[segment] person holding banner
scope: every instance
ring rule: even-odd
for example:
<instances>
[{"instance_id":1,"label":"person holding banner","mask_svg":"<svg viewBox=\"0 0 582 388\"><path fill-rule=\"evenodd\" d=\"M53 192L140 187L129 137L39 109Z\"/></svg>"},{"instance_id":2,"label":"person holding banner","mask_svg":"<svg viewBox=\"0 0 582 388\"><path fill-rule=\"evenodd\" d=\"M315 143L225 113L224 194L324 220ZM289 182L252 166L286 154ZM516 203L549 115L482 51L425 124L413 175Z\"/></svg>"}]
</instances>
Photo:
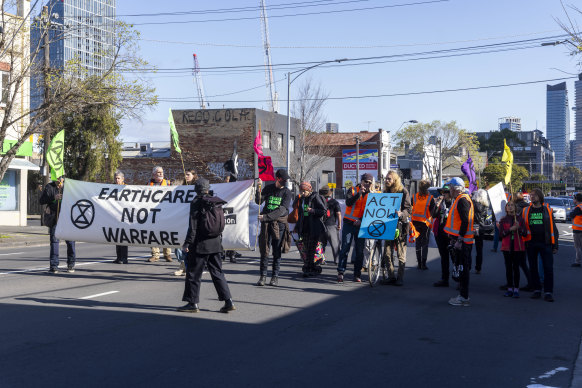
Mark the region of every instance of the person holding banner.
<instances>
[{"instance_id":1,"label":"person holding banner","mask_svg":"<svg viewBox=\"0 0 582 388\"><path fill-rule=\"evenodd\" d=\"M412 222L415 228L420 234L416 240L416 246L415 246L417 261L417 269L427 270L428 268L426 264L427 260L429 240L432 222L432 218L431 215L436 207L434 198L429 192L430 182L427 180L422 180L418 182L419 191L414 195L412 210Z\"/></svg>"},{"instance_id":2,"label":"person holding banner","mask_svg":"<svg viewBox=\"0 0 582 388\"><path fill-rule=\"evenodd\" d=\"M260 234L258 235L260 254L260 276L259 280L256 284L259 286L264 286L266 281L268 262L268 246L271 245L273 256L271 286L278 286L278 281L283 240L289 228L287 218L292 197L291 191L286 188L286 182L290 178L286 170L280 168L276 173L276 179L275 184L266 186L261 192L257 191L256 202L258 204L265 203L258 218L261 224Z\"/></svg>"},{"instance_id":3,"label":"person holding banner","mask_svg":"<svg viewBox=\"0 0 582 388\"><path fill-rule=\"evenodd\" d=\"M390 169L385 179L385 193L402 193L402 201L398 213L397 236L392 240L387 240L384 249L383 256L387 258L388 268L388 279L381 281L382 284L387 285L402 286L405 269L407 249L407 241L409 230L409 219L412 209L410 195L407 189L402 185L400 177L396 171ZM395 251L398 259L398 267L397 272L395 275L394 256Z\"/></svg>"},{"instance_id":4,"label":"person holding banner","mask_svg":"<svg viewBox=\"0 0 582 388\"><path fill-rule=\"evenodd\" d=\"M347 192L345 203L346 207L344 218L342 233L342 247L340 251L338 265L337 269L338 273L337 279L338 283L342 283L344 279L344 275L347 265L347 258L353 241L355 240L356 259L354 263L354 273L353 282L361 282L361 273L364 255L365 239L358 237L359 230L367 201L367 195L371 192L373 177L370 173L366 173L361 176L361 183L355 187L351 187Z\"/></svg>"},{"instance_id":5,"label":"person holding banner","mask_svg":"<svg viewBox=\"0 0 582 388\"><path fill-rule=\"evenodd\" d=\"M62 192L64 185L65 177L61 176L55 181L51 182L46 185L40 197L39 203L46 206L44 217L44 225L49 227L50 243L50 266L49 273L53 274L58 273L59 259L59 241L55 236L55 232L60 210L60 205L62 198ZM74 266L76 258L74 241L66 241L67 249L67 272L71 273L75 272Z\"/></svg>"},{"instance_id":6,"label":"person holding banner","mask_svg":"<svg viewBox=\"0 0 582 388\"><path fill-rule=\"evenodd\" d=\"M116 245L116 260L113 261L113 263L118 264L128 264L128 245ZM116 171L114 175L115 182L114 183L118 185L125 185L124 178L124 173L120 171Z\"/></svg>"},{"instance_id":7,"label":"person holding banner","mask_svg":"<svg viewBox=\"0 0 582 388\"><path fill-rule=\"evenodd\" d=\"M169 186L171 181L164 179L164 172L162 166L155 166L152 171L152 177L148 183L149 186ZM160 251L160 247L151 247L151 256L148 260L148 262L155 262L159 261ZM172 262L171 252L171 248L163 248L163 253L164 257L167 262Z\"/></svg>"},{"instance_id":8,"label":"person holding banner","mask_svg":"<svg viewBox=\"0 0 582 388\"><path fill-rule=\"evenodd\" d=\"M469 195L465 193L465 187L464 182L461 178L455 177L446 184L450 187L451 195L454 200L449 213L445 227L445 232L450 235L451 243L455 251L456 260L455 264L459 269L459 288L460 292L458 296L449 299L448 303L454 306L470 306L469 291L469 280L471 264L471 253L474 242L474 205Z\"/></svg>"},{"instance_id":9,"label":"person holding banner","mask_svg":"<svg viewBox=\"0 0 582 388\"><path fill-rule=\"evenodd\" d=\"M186 271L185 260L186 256L181 248L175 249L175 254L179 264L179 269L174 272L174 276L186 276ZM178 185L194 185L196 178L197 180L197 175L194 169L185 170L185 179Z\"/></svg>"}]
</instances>

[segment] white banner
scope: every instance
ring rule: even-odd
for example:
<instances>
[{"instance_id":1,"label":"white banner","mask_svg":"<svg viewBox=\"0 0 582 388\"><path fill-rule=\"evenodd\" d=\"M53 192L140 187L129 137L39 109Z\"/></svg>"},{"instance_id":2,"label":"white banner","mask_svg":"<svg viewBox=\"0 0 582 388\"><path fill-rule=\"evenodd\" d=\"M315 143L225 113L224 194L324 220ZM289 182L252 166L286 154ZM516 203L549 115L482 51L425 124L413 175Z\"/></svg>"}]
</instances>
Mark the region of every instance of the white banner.
<instances>
[{"instance_id":1,"label":"white banner","mask_svg":"<svg viewBox=\"0 0 582 388\"><path fill-rule=\"evenodd\" d=\"M60 215L55 234L58 239L106 244L137 246L171 247L178 248L184 243L188 229L190 203L196 196L193 186L124 186L85 182L66 179ZM253 195L253 180L210 185L214 194L228 202L224 207L226 225L223 234L223 249L249 249L254 248L255 223L249 228L249 217L258 215L258 205L248 203Z\"/></svg>"},{"instance_id":2,"label":"white banner","mask_svg":"<svg viewBox=\"0 0 582 388\"><path fill-rule=\"evenodd\" d=\"M497 222L505 215L505 205L507 201L503 185L500 181L498 184L487 190L494 214Z\"/></svg>"}]
</instances>

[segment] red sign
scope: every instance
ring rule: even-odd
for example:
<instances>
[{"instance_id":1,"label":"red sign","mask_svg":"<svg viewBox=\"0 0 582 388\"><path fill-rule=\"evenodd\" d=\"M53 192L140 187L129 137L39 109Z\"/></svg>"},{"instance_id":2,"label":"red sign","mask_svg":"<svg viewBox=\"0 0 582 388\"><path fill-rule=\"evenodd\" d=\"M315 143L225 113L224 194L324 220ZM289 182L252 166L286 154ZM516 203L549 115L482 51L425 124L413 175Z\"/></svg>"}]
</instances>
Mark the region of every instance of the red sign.
<instances>
[{"instance_id":1,"label":"red sign","mask_svg":"<svg viewBox=\"0 0 582 388\"><path fill-rule=\"evenodd\" d=\"M263 181L271 181L275 180L274 170L271 158L270 156L258 156L258 162L259 178Z\"/></svg>"},{"instance_id":2,"label":"red sign","mask_svg":"<svg viewBox=\"0 0 582 388\"><path fill-rule=\"evenodd\" d=\"M370 162L362 163L363 162L359 163L359 169L362 170L375 170L379 167L378 166L376 162ZM356 163L343 163L343 169L346 170L356 170Z\"/></svg>"}]
</instances>

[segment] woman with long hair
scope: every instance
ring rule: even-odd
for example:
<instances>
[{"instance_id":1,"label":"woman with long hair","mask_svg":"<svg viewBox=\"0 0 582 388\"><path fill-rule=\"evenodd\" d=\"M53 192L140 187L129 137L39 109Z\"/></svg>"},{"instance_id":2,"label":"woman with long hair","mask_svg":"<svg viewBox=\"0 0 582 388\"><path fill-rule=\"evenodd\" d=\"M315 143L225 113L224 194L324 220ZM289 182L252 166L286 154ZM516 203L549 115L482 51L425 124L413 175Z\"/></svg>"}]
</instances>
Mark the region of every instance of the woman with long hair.
<instances>
[{"instance_id":1,"label":"woman with long hair","mask_svg":"<svg viewBox=\"0 0 582 388\"><path fill-rule=\"evenodd\" d=\"M524 238L527 234L525 222L521 215L516 214L516 207L515 202L511 201L506 203L505 209L506 215L499 221L500 236L502 240L502 244L501 249L504 255L507 284L507 290L503 296L507 297L519 298L520 264L526 261L525 244Z\"/></svg>"}]
</instances>

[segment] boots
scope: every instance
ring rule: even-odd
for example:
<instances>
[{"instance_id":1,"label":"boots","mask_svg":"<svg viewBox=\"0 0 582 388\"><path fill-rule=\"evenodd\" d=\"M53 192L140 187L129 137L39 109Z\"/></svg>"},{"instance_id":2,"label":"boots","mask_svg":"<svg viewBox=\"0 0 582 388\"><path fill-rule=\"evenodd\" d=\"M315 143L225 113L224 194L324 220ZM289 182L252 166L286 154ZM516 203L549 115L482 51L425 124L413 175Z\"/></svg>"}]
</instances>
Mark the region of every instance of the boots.
<instances>
[{"instance_id":1,"label":"boots","mask_svg":"<svg viewBox=\"0 0 582 388\"><path fill-rule=\"evenodd\" d=\"M393 284L396 286L402 286L403 284L403 279L405 267L405 263L403 263L399 262L397 274L397 278L395 283Z\"/></svg>"},{"instance_id":2,"label":"boots","mask_svg":"<svg viewBox=\"0 0 582 388\"><path fill-rule=\"evenodd\" d=\"M150 257L147 261L150 262L155 262L159 261L159 257L154 256Z\"/></svg>"},{"instance_id":3,"label":"boots","mask_svg":"<svg viewBox=\"0 0 582 388\"><path fill-rule=\"evenodd\" d=\"M164 255L164 257L167 263L168 262L172 262L173 260L171 256L169 255Z\"/></svg>"},{"instance_id":4,"label":"boots","mask_svg":"<svg viewBox=\"0 0 582 388\"><path fill-rule=\"evenodd\" d=\"M187 303L187 304L181 307L177 308L177 311L182 312L194 313L198 313L200 311L198 305L194 303Z\"/></svg>"},{"instance_id":5,"label":"boots","mask_svg":"<svg viewBox=\"0 0 582 388\"><path fill-rule=\"evenodd\" d=\"M233 299L230 299L226 300L224 305L220 310L221 313L228 313L228 312L236 310L236 308L233 303L232 300Z\"/></svg>"},{"instance_id":6,"label":"boots","mask_svg":"<svg viewBox=\"0 0 582 388\"><path fill-rule=\"evenodd\" d=\"M277 276L273 276L271 279L270 284L269 282L270 286L278 286L278 278Z\"/></svg>"},{"instance_id":7,"label":"boots","mask_svg":"<svg viewBox=\"0 0 582 388\"><path fill-rule=\"evenodd\" d=\"M258 286L264 286L266 282L266 276L261 275L259 281L255 284Z\"/></svg>"}]
</instances>

